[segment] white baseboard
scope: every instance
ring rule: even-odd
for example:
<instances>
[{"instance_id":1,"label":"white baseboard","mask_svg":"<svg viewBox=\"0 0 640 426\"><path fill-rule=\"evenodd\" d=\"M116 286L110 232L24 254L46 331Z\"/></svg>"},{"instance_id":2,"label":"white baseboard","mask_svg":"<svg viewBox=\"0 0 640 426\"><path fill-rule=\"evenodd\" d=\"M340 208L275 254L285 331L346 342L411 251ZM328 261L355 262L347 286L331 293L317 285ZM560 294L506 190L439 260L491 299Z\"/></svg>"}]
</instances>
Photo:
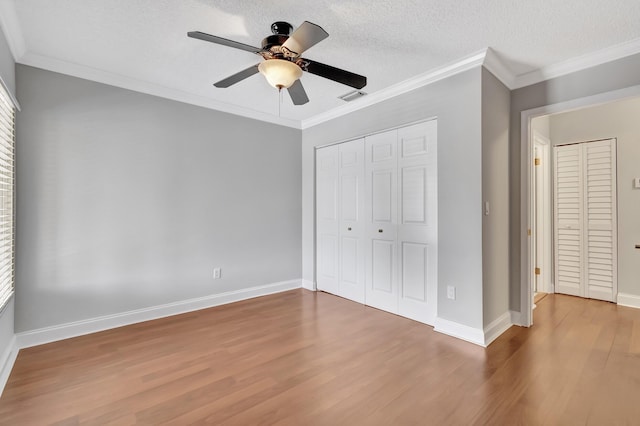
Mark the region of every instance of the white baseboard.
<instances>
[{"instance_id":1,"label":"white baseboard","mask_svg":"<svg viewBox=\"0 0 640 426\"><path fill-rule=\"evenodd\" d=\"M511 312L507 311L502 315L484 328L484 345L488 346L496 339L513 325L511 318Z\"/></svg>"},{"instance_id":2,"label":"white baseboard","mask_svg":"<svg viewBox=\"0 0 640 426\"><path fill-rule=\"evenodd\" d=\"M640 308L640 296L628 294L620 293L618 293L617 300L617 304L623 306L635 308Z\"/></svg>"},{"instance_id":3,"label":"white baseboard","mask_svg":"<svg viewBox=\"0 0 640 426\"><path fill-rule=\"evenodd\" d=\"M2 394L11 372L17 357L19 350L17 343L16 335L14 335L10 343L1 356L0 361L0 365L2 366L0 370L0 395Z\"/></svg>"},{"instance_id":4,"label":"white baseboard","mask_svg":"<svg viewBox=\"0 0 640 426\"><path fill-rule=\"evenodd\" d=\"M223 293L166 304L117 314L105 316L43 328L16 334L17 348L25 348L79 336L137 323L222 305L252 298L301 288L302 281L297 279Z\"/></svg>"},{"instance_id":5,"label":"white baseboard","mask_svg":"<svg viewBox=\"0 0 640 426\"><path fill-rule=\"evenodd\" d=\"M481 329L472 327L438 317L437 316L434 326L434 331L435 331L473 343L484 347L484 331Z\"/></svg>"},{"instance_id":6,"label":"white baseboard","mask_svg":"<svg viewBox=\"0 0 640 426\"><path fill-rule=\"evenodd\" d=\"M523 326L522 316L521 312L513 311L509 311L510 316L510 320L513 325Z\"/></svg>"},{"instance_id":7,"label":"white baseboard","mask_svg":"<svg viewBox=\"0 0 640 426\"><path fill-rule=\"evenodd\" d=\"M302 283L302 288L312 291L316 291L316 283L310 280L304 280L303 278Z\"/></svg>"}]
</instances>

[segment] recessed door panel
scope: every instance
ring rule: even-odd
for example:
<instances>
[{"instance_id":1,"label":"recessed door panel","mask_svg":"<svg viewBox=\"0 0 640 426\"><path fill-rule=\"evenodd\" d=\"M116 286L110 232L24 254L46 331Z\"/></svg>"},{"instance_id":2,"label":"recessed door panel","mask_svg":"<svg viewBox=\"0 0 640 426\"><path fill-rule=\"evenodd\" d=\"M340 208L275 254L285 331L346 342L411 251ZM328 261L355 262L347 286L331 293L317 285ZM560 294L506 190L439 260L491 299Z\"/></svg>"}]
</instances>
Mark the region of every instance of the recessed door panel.
<instances>
[{"instance_id":1,"label":"recessed door panel","mask_svg":"<svg viewBox=\"0 0 640 426\"><path fill-rule=\"evenodd\" d=\"M426 244L406 243L402 244L401 294L403 298L412 299L416 301L423 302L427 302L427 292L428 276L427 272L428 264L428 247Z\"/></svg>"},{"instance_id":2,"label":"recessed door panel","mask_svg":"<svg viewBox=\"0 0 640 426\"><path fill-rule=\"evenodd\" d=\"M419 166L415 167L402 168L402 194L401 198L402 202L401 208L402 214L402 222L405 224L415 224L426 225L427 221L427 217L426 212L427 208L426 199L426 172L425 167Z\"/></svg>"},{"instance_id":3,"label":"recessed door panel","mask_svg":"<svg viewBox=\"0 0 640 426\"><path fill-rule=\"evenodd\" d=\"M338 248L336 235L319 234L318 237L319 248L318 253L318 275L322 276L329 279L337 279L337 271L336 256Z\"/></svg>"},{"instance_id":4,"label":"recessed door panel","mask_svg":"<svg viewBox=\"0 0 640 426\"><path fill-rule=\"evenodd\" d=\"M390 294L393 292L393 284L394 242L379 240L372 240L371 255L372 253L372 269L371 274L372 278L371 283L373 289L377 291L383 291Z\"/></svg>"},{"instance_id":5,"label":"recessed door panel","mask_svg":"<svg viewBox=\"0 0 640 426\"><path fill-rule=\"evenodd\" d=\"M361 179L356 175L345 175L341 177L341 219L344 221L357 221L358 219L359 202L358 198L359 186L361 183Z\"/></svg>"},{"instance_id":6,"label":"recessed door panel","mask_svg":"<svg viewBox=\"0 0 640 426\"><path fill-rule=\"evenodd\" d=\"M380 222L391 223L392 219L393 201L393 185L395 181L394 176L394 171L385 169L373 171L371 175L371 209L373 222Z\"/></svg>"},{"instance_id":7,"label":"recessed door panel","mask_svg":"<svg viewBox=\"0 0 640 426\"><path fill-rule=\"evenodd\" d=\"M318 178L317 183L318 199L323 201L318 205L318 209L319 218L323 220L336 221L337 219L337 196L338 192L337 183L337 176L322 176Z\"/></svg>"},{"instance_id":8,"label":"recessed door panel","mask_svg":"<svg viewBox=\"0 0 640 426\"><path fill-rule=\"evenodd\" d=\"M352 285L356 285L359 280L358 260L359 252L358 254L359 238L343 237L341 239L341 283Z\"/></svg>"}]
</instances>

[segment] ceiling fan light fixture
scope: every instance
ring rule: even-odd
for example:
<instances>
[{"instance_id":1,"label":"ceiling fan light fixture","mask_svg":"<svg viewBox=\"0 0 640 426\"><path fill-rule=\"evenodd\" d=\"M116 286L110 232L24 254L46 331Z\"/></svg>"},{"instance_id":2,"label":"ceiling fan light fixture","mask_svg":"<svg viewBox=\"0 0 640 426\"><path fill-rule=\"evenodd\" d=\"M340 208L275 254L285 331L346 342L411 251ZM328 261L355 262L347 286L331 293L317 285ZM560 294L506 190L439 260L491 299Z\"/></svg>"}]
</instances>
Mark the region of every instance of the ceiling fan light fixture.
<instances>
[{"instance_id":1,"label":"ceiling fan light fixture","mask_svg":"<svg viewBox=\"0 0 640 426\"><path fill-rule=\"evenodd\" d=\"M287 88L291 87L302 75L302 69L294 63L287 60L279 59L268 59L259 64L258 69L265 77L269 84L278 89Z\"/></svg>"}]
</instances>

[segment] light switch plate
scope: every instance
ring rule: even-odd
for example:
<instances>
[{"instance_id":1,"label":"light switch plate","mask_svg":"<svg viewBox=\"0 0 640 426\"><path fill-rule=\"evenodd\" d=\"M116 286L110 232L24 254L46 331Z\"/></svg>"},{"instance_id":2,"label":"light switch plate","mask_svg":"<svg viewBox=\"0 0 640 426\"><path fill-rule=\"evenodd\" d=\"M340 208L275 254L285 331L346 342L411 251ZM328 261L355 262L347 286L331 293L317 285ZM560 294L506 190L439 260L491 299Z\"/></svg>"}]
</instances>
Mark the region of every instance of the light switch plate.
<instances>
[{"instance_id":1,"label":"light switch plate","mask_svg":"<svg viewBox=\"0 0 640 426\"><path fill-rule=\"evenodd\" d=\"M634 188L636 189L640 189L640 178L634 178Z\"/></svg>"}]
</instances>

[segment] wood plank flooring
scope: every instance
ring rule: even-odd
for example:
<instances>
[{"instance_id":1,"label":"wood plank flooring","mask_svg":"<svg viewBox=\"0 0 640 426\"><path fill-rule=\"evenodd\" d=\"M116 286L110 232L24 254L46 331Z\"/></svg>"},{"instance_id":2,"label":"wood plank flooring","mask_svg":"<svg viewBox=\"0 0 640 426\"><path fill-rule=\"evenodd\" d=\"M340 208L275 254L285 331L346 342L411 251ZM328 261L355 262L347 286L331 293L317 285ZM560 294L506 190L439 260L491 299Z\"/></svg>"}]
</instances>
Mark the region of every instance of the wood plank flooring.
<instances>
[{"instance_id":1,"label":"wood plank flooring","mask_svg":"<svg viewBox=\"0 0 640 426\"><path fill-rule=\"evenodd\" d=\"M297 290L21 350L0 402L0 425L44 425L213 424L344 425L593 424L640 424L640 311L608 303L550 294L539 302L534 314L535 326L529 329L513 327L486 349L435 332L427 326L323 293Z\"/></svg>"}]
</instances>

